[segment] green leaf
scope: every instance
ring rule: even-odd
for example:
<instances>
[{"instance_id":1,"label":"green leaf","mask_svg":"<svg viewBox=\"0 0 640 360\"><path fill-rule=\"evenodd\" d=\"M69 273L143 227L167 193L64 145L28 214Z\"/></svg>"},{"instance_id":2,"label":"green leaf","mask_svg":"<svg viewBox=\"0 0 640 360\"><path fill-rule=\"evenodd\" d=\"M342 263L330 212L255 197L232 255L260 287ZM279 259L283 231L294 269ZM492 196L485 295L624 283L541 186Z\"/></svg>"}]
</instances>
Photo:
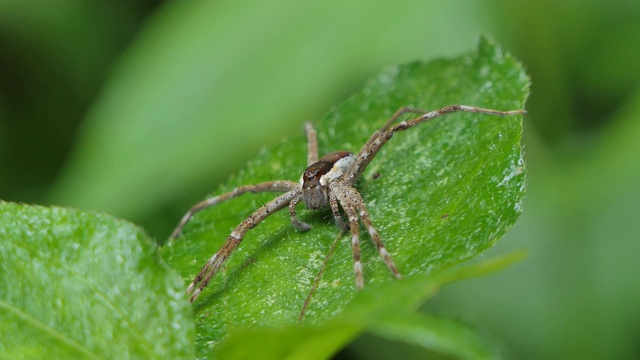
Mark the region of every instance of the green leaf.
<instances>
[{"instance_id":1,"label":"green leaf","mask_svg":"<svg viewBox=\"0 0 640 360\"><path fill-rule=\"evenodd\" d=\"M178 280L158 258L156 246L140 229L127 222L106 215L88 213L70 209L37 207L0 202L0 328L0 358L49 358L124 359L131 358L160 359L193 357L193 317Z\"/></svg>"},{"instance_id":2,"label":"green leaf","mask_svg":"<svg viewBox=\"0 0 640 360\"><path fill-rule=\"evenodd\" d=\"M450 355L459 359L498 359L499 357L473 330L453 320L431 316L423 313L409 313L403 315L395 314L377 319L371 331L378 336L421 346L431 350Z\"/></svg>"},{"instance_id":3,"label":"green leaf","mask_svg":"<svg viewBox=\"0 0 640 360\"><path fill-rule=\"evenodd\" d=\"M523 119L519 116L501 117L462 113L450 115L396 135L379 153L361 179L358 185L376 227L404 278L402 283L413 284L411 279L441 271L476 255L490 247L519 217L524 189L524 165L520 143ZM315 227L310 232L299 233L291 225L286 211L275 214L249 232L241 245L195 303L198 356L214 354L222 340L245 328L274 328L295 323L315 275L338 231L332 223L330 211L310 212L301 209L302 219ZM371 80L358 92L316 124L320 153L341 149L355 152L399 107L408 106L429 110L452 104L463 104L503 110L522 109L528 93L529 80L518 62L483 38L476 51L456 59L412 63L391 68ZM198 213L184 230L184 236L160 250L168 262L183 275L186 284L223 243L231 230L261 204L273 198L273 193L243 197ZM331 260L307 313L306 322L319 324L329 319L341 319L356 295L350 239L345 236ZM297 180L306 165L306 139L301 135L260 154L215 194L226 192L240 185L276 179ZM412 309L389 289L396 284L373 245L363 236L362 255L366 288L376 288L375 296L387 297L389 304ZM246 339L242 346L251 348L251 339ZM421 293L419 281L412 290ZM367 289L358 296L369 293Z\"/></svg>"}]
</instances>

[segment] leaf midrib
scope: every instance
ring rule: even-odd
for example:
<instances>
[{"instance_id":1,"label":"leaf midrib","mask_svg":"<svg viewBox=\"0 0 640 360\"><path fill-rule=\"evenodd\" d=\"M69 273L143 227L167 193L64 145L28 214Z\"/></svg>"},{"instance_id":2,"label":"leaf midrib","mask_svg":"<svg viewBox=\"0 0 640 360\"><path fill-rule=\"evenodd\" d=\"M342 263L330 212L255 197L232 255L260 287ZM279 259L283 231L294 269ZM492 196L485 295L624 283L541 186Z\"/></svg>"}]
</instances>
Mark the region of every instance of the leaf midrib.
<instances>
[{"instance_id":1,"label":"leaf midrib","mask_svg":"<svg viewBox=\"0 0 640 360\"><path fill-rule=\"evenodd\" d=\"M76 350L82 354L92 359L104 359L93 352L72 338L43 323L34 317L22 311L16 307L0 299L0 307L15 315L31 325L63 343L68 346Z\"/></svg>"}]
</instances>

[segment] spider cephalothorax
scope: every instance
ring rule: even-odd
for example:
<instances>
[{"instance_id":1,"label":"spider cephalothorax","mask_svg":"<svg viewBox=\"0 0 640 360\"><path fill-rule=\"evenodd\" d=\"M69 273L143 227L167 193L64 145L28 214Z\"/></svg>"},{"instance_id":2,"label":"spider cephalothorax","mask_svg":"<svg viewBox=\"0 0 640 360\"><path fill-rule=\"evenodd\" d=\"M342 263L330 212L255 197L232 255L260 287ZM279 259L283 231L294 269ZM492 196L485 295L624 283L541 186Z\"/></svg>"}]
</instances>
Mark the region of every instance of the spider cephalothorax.
<instances>
[{"instance_id":1,"label":"spider cephalothorax","mask_svg":"<svg viewBox=\"0 0 640 360\"><path fill-rule=\"evenodd\" d=\"M333 180L344 175L352 167L355 162L355 158L352 153L345 151L337 151L325 155L316 162L310 165L304 172L301 178L300 183L302 190L303 199L308 209L319 209L329 207L329 183Z\"/></svg>"},{"instance_id":2,"label":"spider cephalothorax","mask_svg":"<svg viewBox=\"0 0 640 360\"><path fill-rule=\"evenodd\" d=\"M378 152L391 138L395 132L406 130L442 115L458 111L481 113L491 115L508 115L525 114L524 110L502 111L459 105L451 105L431 112L427 112L411 108L401 108L377 131L373 134L360 151L356 154L345 151L336 151L318 158L316 131L309 122L305 127L308 143L308 167L303 173L299 182L279 180L238 187L230 192L202 201L191 208L184 216L170 237L175 239L192 216L200 210L249 192L280 192L284 193L256 210L233 230L224 244L201 269L187 289L193 302L244 238L247 231L255 227L263 220L278 210L288 207L293 226L302 231L309 230L311 226L299 220L296 213L296 206L302 200L308 209L318 209L330 207L337 225L343 230L350 230L354 264L355 283L358 290L364 286L360 250L359 222L361 221L384 262L397 279L401 276L371 221L361 196L354 186L357 180ZM418 113L423 115L394 124L400 116L407 113ZM347 217L348 224L344 222L340 209Z\"/></svg>"}]
</instances>

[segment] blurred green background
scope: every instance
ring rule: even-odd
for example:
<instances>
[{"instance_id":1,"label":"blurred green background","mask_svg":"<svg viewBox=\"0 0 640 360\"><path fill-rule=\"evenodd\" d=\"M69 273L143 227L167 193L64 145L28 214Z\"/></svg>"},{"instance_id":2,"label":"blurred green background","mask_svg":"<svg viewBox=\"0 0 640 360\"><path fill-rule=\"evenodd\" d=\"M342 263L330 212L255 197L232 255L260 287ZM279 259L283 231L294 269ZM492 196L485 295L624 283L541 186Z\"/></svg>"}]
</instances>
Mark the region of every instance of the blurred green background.
<instances>
[{"instance_id":1,"label":"blurred green background","mask_svg":"<svg viewBox=\"0 0 640 360\"><path fill-rule=\"evenodd\" d=\"M447 287L424 309L456 318L477 328L509 358L562 359L640 359L640 186L640 2L634 1L375 1L212 1L94 0L24 1L0 0L0 200L59 205L107 212L139 224L162 243L188 206L212 192L261 148L302 133L302 121L318 118L387 65L419 59L455 56L473 48L480 34L487 34L522 61L532 77L532 92L525 121L524 147L528 164L528 190L524 212L517 225L485 257L525 248L530 254L525 260L500 273ZM364 335L337 356L344 359L397 357L420 358L428 354L424 350Z\"/></svg>"}]
</instances>

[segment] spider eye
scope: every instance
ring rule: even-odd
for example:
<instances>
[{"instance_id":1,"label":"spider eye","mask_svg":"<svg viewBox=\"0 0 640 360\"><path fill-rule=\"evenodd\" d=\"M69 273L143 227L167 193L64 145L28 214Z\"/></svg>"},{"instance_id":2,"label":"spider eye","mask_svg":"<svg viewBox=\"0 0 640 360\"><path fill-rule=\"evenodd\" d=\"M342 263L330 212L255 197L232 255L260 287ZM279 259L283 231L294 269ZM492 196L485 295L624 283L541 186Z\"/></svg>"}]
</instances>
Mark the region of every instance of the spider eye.
<instances>
[{"instance_id":1,"label":"spider eye","mask_svg":"<svg viewBox=\"0 0 640 360\"><path fill-rule=\"evenodd\" d=\"M304 188L312 188L320 185L320 178L328 172L331 168L332 164L324 162L318 162L311 165L304 171L302 179Z\"/></svg>"}]
</instances>

